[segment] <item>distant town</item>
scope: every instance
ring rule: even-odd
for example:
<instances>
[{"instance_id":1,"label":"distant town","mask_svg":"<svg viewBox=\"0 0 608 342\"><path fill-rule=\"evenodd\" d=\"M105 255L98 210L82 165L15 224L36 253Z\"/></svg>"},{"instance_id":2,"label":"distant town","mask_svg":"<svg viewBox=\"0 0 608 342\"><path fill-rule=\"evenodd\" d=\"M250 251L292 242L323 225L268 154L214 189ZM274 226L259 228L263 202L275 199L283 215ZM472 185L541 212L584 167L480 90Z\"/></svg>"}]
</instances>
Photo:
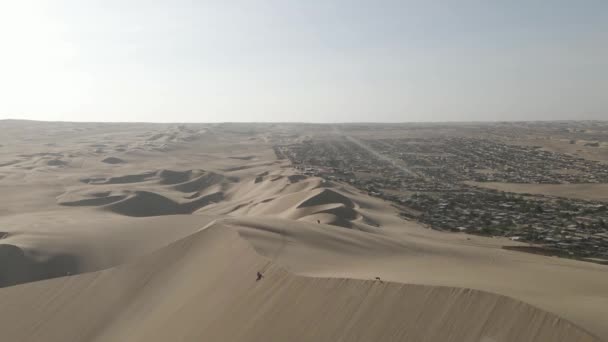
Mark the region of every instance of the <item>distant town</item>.
<instances>
[{"instance_id":1,"label":"distant town","mask_svg":"<svg viewBox=\"0 0 608 342\"><path fill-rule=\"evenodd\" d=\"M275 144L274 149L278 159L289 159L297 170L304 174L318 176L328 180L348 183L373 196L392 202L404 218L417 221L437 230L506 237L516 241L529 242L528 251L545 254L603 262L608 260L608 205L604 202L534 194L505 192L478 186L479 182L493 182L527 184L587 184L608 183L608 164L598 161L546 150L538 146L510 144L482 137L385 138L380 139L355 137L338 132L308 139L295 143Z\"/></svg>"}]
</instances>

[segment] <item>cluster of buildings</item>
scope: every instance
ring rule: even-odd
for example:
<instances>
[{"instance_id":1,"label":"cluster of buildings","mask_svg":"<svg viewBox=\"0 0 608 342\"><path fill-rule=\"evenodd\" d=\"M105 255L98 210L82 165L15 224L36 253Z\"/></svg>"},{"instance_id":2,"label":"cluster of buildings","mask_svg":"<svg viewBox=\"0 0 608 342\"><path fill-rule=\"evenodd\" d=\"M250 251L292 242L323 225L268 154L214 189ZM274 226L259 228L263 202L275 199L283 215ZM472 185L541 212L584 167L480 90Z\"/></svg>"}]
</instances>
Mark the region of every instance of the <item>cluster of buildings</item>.
<instances>
[{"instance_id":1,"label":"cluster of buildings","mask_svg":"<svg viewBox=\"0 0 608 342\"><path fill-rule=\"evenodd\" d=\"M550 198L524 196L495 191L470 189L462 191L429 194L418 193L399 201L405 206L414 209L416 214L402 213L404 215L415 219L437 229L493 236L504 236L541 245L559 255L608 259L608 208L605 204L579 200L565 200Z\"/></svg>"},{"instance_id":2,"label":"cluster of buildings","mask_svg":"<svg viewBox=\"0 0 608 342\"><path fill-rule=\"evenodd\" d=\"M603 164L528 147L506 145L486 140L465 138L427 139L390 139L364 140L365 147L346 138L308 140L302 143L274 146L278 158L288 158L301 173L350 184L372 195L392 202L402 209L402 215L426 224L435 229L495 236L505 236L515 240L534 243L565 256L602 258L608 260L608 209L601 203L579 200L563 200L541 196L519 195L472 187L462 182L467 180L527 183L559 183L570 182L583 183L608 182L608 169ZM571 171L555 173L559 169Z\"/></svg>"},{"instance_id":3,"label":"cluster of buildings","mask_svg":"<svg viewBox=\"0 0 608 342\"><path fill-rule=\"evenodd\" d=\"M449 181L471 181L517 183L544 184L587 183L599 183L608 182L608 165L599 162L544 150L539 147L529 146L510 145L491 140L462 137L445 137L447 138L417 139L380 139L367 141L370 147L382 154L402 161L412 169L428 178Z\"/></svg>"}]
</instances>

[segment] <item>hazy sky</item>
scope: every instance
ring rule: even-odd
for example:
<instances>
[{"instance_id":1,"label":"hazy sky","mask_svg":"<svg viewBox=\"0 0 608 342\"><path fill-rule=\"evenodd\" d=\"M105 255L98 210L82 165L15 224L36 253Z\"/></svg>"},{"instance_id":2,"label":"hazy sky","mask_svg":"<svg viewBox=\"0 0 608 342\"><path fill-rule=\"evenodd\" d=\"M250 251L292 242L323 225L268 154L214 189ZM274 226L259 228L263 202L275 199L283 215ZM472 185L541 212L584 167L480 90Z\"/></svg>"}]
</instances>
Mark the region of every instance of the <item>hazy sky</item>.
<instances>
[{"instance_id":1,"label":"hazy sky","mask_svg":"<svg viewBox=\"0 0 608 342\"><path fill-rule=\"evenodd\" d=\"M0 118L25 118L38 120L200 122L233 121L301 121L324 122L370 121L441 121L570 119L608 119L608 1L575 0L383 1L337 0L164 1L0 0Z\"/></svg>"}]
</instances>

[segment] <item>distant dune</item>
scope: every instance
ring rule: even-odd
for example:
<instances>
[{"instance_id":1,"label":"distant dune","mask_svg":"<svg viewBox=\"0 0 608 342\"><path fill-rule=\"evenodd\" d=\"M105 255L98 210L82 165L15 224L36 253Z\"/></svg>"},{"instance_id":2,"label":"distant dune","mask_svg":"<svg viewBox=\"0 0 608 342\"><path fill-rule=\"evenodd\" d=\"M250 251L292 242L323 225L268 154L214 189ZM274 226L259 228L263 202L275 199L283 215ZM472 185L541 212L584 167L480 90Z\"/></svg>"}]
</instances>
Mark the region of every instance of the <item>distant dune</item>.
<instances>
[{"instance_id":1,"label":"distant dune","mask_svg":"<svg viewBox=\"0 0 608 342\"><path fill-rule=\"evenodd\" d=\"M108 157L102 160L103 163L112 164L119 164L124 163L126 162L122 159L115 157Z\"/></svg>"}]
</instances>

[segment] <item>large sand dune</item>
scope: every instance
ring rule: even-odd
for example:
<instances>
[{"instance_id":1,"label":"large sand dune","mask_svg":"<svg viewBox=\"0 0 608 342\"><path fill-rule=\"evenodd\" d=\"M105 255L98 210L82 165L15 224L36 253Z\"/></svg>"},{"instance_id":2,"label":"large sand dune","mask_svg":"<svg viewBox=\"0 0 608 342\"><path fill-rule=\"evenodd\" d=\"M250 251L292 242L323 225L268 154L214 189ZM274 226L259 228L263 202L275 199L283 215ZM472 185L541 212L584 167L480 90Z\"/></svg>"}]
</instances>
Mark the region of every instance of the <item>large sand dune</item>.
<instances>
[{"instance_id":1,"label":"large sand dune","mask_svg":"<svg viewBox=\"0 0 608 342\"><path fill-rule=\"evenodd\" d=\"M523 244L504 239L437 232L400 218L395 207L343 184L296 173L286 160L276 160L271 140L305 141L308 135L283 132L280 124L272 126L275 132L255 125L83 124L0 121L0 206L0 308L0 340L13 341L539 341L599 341L608 339L608 270L606 266L504 250L502 246ZM256 272L264 276L257 282Z\"/></svg>"},{"instance_id":2,"label":"large sand dune","mask_svg":"<svg viewBox=\"0 0 608 342\"><path fill-rule=\"evenodd\" d=\"M12 341L28 340L61 341L199 341L203 340L226 341L465 341L598 341L592 334L556 316L514 299L485 292L458 288L402 284L372 280L303 277L292 274L256 254L251 247L231 228L215 225L134 262L104 271L29 284L3 290L0 294L2 308L11 308L10 325L5 318L2 327L3 337ZM258 282L255 275L258 270L264 270L264 277Z\"/></svg>"}]
</instances>

